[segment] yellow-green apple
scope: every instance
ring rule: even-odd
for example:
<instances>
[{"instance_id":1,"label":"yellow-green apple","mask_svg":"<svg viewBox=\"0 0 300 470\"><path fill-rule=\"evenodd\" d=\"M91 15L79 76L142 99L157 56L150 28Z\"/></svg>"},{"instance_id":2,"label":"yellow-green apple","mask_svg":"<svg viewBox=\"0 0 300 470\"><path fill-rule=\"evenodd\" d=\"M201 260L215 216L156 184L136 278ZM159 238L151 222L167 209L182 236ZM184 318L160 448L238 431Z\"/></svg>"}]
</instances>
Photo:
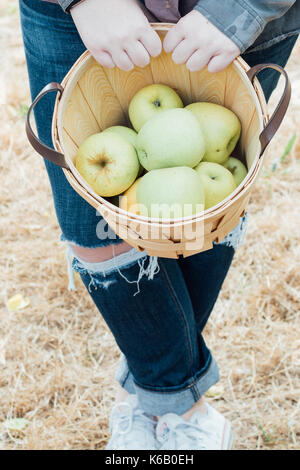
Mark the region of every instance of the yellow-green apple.
<instances>
[{"instance_id":1,"label":"yellow-green apple","mask_svg":"<svg viewBox=\"0 0 300 470\"><path fill-rule=\"evenodd\" d=\"M137 198L140 214L145 216L165 219L186 217L204 210L204 188L196 171L189 167L175 167L152 170L145 174L140 180L137 187Z\"/></svg>"},{"instance_id":2,"label":"yellow-green apple","mask_svg":"<svg viewBox=\"0 0 300 470\"><path fill-rule=\"evenodd\" d=\"M135 130L138 132L147 121L154 116L167 109L176 108L183 108L183 103L179 95L173 89L166 85L160 84L152 84L139 90L130 102L128 111L130 120Z\"/></svg>"},{"instance_id":3,"label":"yellow-green apple","mask_svg":"<svg viewBox=\"0 0 300 470\"><path fill-rule=\"evenodd\" d=\"M135 180L135 181L124 193L121 197L120 203L119 207L124 210L135 214L139 214L139 207L137 201L137 188L138 184L141 179L142 178L139 178Z\"/></svg>"},{"instance_id":4,"label":"yellow-green apple","mask_svg":"<svg viewBox=\"0 0 300 470\"><path fill-rule=\"evenodd\" d=\"M118 134L130 143L136 148L137 140L137 133L132 129L125 126L112 126L106 129L102 132L114 132ZM144 168L140 165L138 176L141 176L144 170Z\"/></svg>"},{"instance_id":5,"label":"yellow-green apple","mask_svg":"<svg viewBox=\"0 0 300 470\"><path fill-rule=\"evenodd\" d=\"M237 187L243 181L246 176L248 172L244 164L238 159L234 157L229 157L223 164L223 166L229 170L232 174L235 180Z\"/></svg>"},{"instance_id":6,"label":"yellow-green apple","mask_svg":"<svg viewBox=\"0 0 300 470\"><path fill-rule=\"evenodd\" d=\"M138 134L137 141L137 151L140 162L145 169L149 170L179 166L187 166L194 167L201 161L205 152L205 144L202 131L198 121L192 113L186 109L171 109L162 112L146 122Z\"/></svg>"},{"instance_id":7,"label":"yellow-green apple","mask_svg":"<svg viewBox=\"0 0 300 470\"><path fill-rule=\"evenodd\" d=\"M222 164L227 159L234 149L240 136L241 128L240 122L236 115L230 110L221 105L205 102L196 102L185 107L192 112L198 120L201 126L204 135L206 146L206 152L203 158L203 161L208 161Z\"/></svg>"},{"instance_id":8,"label":"yellow-green apple","mask_svg":"<svg viewBox=\"0 0 300 470\"><path fill-rule=\"evenodd\" d=\"M221 165L213 162L201 162L195 169L199 176L204 187L205 195L205 209L207 209L218 204L236 189L236 185L235 181L231 172Z\"/></svg>"},{"instance_id":9,"label":"yellow-green apple","mask_svg":"<svg viewBox=\"0 0 300 470\"><path fill-rule=\"evenodd\" d=\"M77 153L75 165L78 171L89 184L97 194L108 197L117 195L123 192L133 183L137 176L139 169L139 163L134 146L118 134L111 132L102 132L88 137L80 146Z\"/></svg>"}]
</instances>

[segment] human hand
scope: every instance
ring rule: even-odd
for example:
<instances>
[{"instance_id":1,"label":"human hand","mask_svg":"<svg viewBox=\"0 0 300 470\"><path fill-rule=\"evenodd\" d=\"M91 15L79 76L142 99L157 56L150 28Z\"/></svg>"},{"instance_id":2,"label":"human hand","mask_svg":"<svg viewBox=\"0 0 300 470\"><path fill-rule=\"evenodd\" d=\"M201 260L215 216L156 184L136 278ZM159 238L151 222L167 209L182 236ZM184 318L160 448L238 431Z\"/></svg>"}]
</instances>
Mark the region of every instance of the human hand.
<instances>
[{"instance_id":1,"label":"human hand","mask_svg":"<svg viewBox=\"0 0 300 470\"><path fill-rule=\"evenodd\" d=\"M116 66L125 71L129 71L136 65L144 68L150 61L150 56L157 57L161 52L162 46L160 38L150 25L140 6L138 0L86 0L71 8L71 14L77 29L86 47L90 51L97 62L106 67L111 68Z\"/></svg>"},{"instance_id":2,"label":"human hand","mask_svg":"<svg viewBox=\"0 0 300 470\"><path fill-rule=\"evenodd\" d=\"M213 73L221 71L229 65L241 52L237 45L211 23L198 11L193 10L180 19L177 24L172 27L165 36L163 43L164 50L168 53L172 52L172 57L175 63L180 64L186 63L187 68L191 71L197 71L203 69L206 65L209 72Z\"/></svg>"}]
</instances>

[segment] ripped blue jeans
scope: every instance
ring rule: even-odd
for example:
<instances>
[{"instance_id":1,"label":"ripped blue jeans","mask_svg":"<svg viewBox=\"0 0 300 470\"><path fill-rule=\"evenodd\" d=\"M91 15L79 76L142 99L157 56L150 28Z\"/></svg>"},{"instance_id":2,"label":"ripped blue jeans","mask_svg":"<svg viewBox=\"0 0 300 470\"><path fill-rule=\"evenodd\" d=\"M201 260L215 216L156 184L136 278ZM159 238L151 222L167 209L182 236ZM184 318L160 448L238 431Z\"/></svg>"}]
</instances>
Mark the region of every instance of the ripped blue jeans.
<instances>
[{"instance_id":1,"label":"ripped blue jeans","mask_svg":"<svg viewBox=\"0 0 300 470\"><path fill-rule=\"evenodd\" d=\"M116 377L120 384L130 393L137 393L141 407L150 414L161 415L167 412L185 413L219 378L217 363L205 343L202 333L219 293L238 245L245 234L247 217L245 216L237 227L219 244L215 244L211 250L183 259L175 260L151 257L134 249L100 263L88 263L74 256L72 268L80 273L81 278L99 311L109 326L123 355ZM50 81L60 82L78 57L84 52L85 48L69 15L64 14L58 5L32 0L20 0L21 22L32 98ZM62 239L82 247L94 248L123 242L118 236L99 239L98 224L104 224L97 212L74 191L67 181L61 169L45 160L46 168L51 185L56 213L62 233ZM285 65L296 38L290 38L264 51L244 55L245 60L252 65L261 62L275 62ZM35 116L39 137L47 145L52 146L50 127L55 97L51 94L45 97L35 108ZM262 82L267 98L277 83L277 78L265 72Z\"/></svg>"}]
</instances>

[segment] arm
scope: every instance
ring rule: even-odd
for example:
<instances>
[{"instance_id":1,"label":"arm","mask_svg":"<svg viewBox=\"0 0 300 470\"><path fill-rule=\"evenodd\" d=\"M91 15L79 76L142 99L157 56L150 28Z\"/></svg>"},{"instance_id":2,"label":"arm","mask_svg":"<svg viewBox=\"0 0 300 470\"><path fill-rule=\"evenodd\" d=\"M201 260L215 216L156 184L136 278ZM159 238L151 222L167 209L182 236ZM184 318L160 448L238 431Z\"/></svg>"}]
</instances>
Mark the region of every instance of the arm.
<instances>
[{"instance_id":1,"label":"arm","mask_svg":"<svg viewBox=\"0 0 300 470\"><path fill-rule=\"evenodd\" d=\"M150 25L139 4L138 0L84 0L73 5L70 9L70 13L83 42L87 48L101 65L112 69L115 65L121 69L127 71L131 70L136 65L142 67L146 66L150 60L150 56L154 57L160 54L162 45L159 36ZM59 0L62 7L72 3L68 0Z\"/></svg>"},{"instance_id":2,"label":"arm","mask_svg":"<svg viewBox=\"0 0 300 470\"><path fill-rule=\"evenodd\" d=\"M168 52L172 52L173 60L177 63L184 63L192 71L200 70L206 66L210 72L214 73L223 70L239 55L249 47L261 33L268 22L283 15L294 4L296 0L264 1L252 0L247 2L243 0L225 0L221 2L217 0L200 0L191 12L184 16L167 34L164 41L164 49Z\"/></svg>"}]
</instances>

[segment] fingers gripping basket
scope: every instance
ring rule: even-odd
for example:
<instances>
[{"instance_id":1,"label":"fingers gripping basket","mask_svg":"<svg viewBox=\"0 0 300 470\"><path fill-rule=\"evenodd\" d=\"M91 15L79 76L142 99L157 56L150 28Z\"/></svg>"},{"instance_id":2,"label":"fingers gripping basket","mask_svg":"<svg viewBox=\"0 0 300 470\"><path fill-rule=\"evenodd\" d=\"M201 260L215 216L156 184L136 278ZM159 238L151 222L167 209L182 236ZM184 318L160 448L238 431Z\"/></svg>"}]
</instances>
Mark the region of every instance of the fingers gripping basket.
<instances>
[{"instance_id":1,"label":"fingers gripping basket","mask_svg":"<svg viewBox=\"0 0 300 470\"><path fill-rule=\"evenodd\" d=\"M258 176L263 163L263 152L278 128L286 112L290 98L290 84L285 71L279 66L272 64L257 65L251 69L241 58L237 58L226 70L212 75L206 70L190 73L185 65L176 65L172 60L171 55L163 52L159 57L151 59L151 63L145 68L135 68L130 72L124 72L116 68L112 69L103 68L92 57L87 50L73 66L61 84L53 83L46 86L35 99L28 112L26 127L28 138L35 149L45 158L62 167L66 177L74 189L103 216L110 226L120 237L139 250L146 250L149 255L172 258L176 258L180 255L187 256L210 249L214 241L219 242L238 224L240 218L245 212L254 183ZM130 101L138 90L152 83L160 83L168 85L178 92L185 105L198 101L207 101L223 105L236 113L242 123L242 134L235 153L248 167L248 175L235 191L219 204L205 211L186 218L169 220L152 219L128 213L96 194L75 168L74 162L79 145L89 136L113 125L130 125L127 112ZM37 102L49 91L58 91L52 125L52 134L55 150L45 146L33 133L30 123L30 115ZM256 73L265 68L277 69L285 78L285 88L281 99L271 119L268 118L265 100L262 90L256 78ZM162 38L171 25L159 23L152 25Z\"/></svg>"}]
</instances>

